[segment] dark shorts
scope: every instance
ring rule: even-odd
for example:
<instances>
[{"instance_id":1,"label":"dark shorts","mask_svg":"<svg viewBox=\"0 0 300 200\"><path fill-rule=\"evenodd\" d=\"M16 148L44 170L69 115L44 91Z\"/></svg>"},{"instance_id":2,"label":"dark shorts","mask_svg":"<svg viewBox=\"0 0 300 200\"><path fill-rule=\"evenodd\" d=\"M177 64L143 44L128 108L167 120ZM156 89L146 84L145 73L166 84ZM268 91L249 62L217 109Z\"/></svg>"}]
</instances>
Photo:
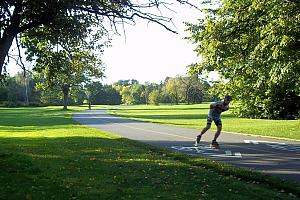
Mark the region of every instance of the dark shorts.
<instances>
[{"instance_id":1,"label":"dark shorts","mask_svg":"<svg viewBox=\"0 0 300 200\"><path fill-rule=\"evenodd\" d=\"M216 126L222 125L222 121L221 120L220 115L216 115L218 116L211 116L213 117L208 116L207 121L207 125L211 125L213 120Z\"/></svg>"}]
</instances>

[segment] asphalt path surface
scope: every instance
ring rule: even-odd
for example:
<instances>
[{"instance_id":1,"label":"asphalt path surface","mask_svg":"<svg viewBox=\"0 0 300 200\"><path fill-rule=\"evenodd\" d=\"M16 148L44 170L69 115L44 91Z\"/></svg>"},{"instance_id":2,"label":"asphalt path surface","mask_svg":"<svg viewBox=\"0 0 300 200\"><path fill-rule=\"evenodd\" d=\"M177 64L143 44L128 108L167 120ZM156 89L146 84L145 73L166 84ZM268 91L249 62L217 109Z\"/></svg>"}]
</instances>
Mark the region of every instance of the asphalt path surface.
<instances>
[{"instance_id":1,"label":"asphalt path surface","mask_svg":"<svg viewBox=\"0 0 300 200\"><path fill-rule=\"evenodd\" d=\"M160 147L196 156L203 156L218 161L232 164L237 166L260 171L264 173L279 176L283 178L293 180L300 183L300 142L274 139L222 132L218 140L220 144L220 149L211 149L209 145L214 135L214 132L207 132L203 137L200 146L196 147L194 145L195 138L200 132L200 130L170 126L166 126L158 124L135 121L113 116L106 113L106 109L97 109L93 110L87 110L76 114L72 117L76 122L98 129L123 136L123 137L139 141Z\"/></svg>"}]
</instances>

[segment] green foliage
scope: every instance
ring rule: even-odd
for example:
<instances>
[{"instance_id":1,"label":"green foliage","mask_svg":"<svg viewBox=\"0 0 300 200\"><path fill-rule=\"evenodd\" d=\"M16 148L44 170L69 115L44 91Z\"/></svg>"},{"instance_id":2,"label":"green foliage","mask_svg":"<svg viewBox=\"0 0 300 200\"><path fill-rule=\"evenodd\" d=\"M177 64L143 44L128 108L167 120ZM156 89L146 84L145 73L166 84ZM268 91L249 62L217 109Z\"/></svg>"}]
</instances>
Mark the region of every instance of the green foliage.
<instances>
[{"instance_id":1,"label":"green foliage","mask_svg":"<svg viewBox=\"0 0 300 200\"><path fill-rule=\"evenodd\" d=\"M191 103L201 103L204 99L204 98L208 99L207 92L210 87L208 83L203 81L198 78L199 77L194 75L192 76L179 76L172 78L167 78L165 81L163 89L165 95L170 96L168 97L172 100L170 102L177 104L183 102L190 104Z\"/></svg>"},{"instance_id":2,"label":"green foliage","mask_svg":"<svg viewBox=\"0 0 300 200\"><path fill-rule=\"evenodd\" d=\"M28 73L26 73L26 77L25 78L23 73L18 73L13 77L7 77L6 82L5 84L1 85L0 90L0 101L7 101L9 106L16 105L27 105L27 96L29 97L28 101L32 101L30 102L36 101L37 94L35 90L34 92L33 86L35 83L33 79L32 80L32 75Z\"/></svg>"},{"instance_id":3,"label":"green foliage","mask_svg":"<svg viewBox=\"0 0 300 200\"><path fill-rule=\"evenodd\" d=\"M208 97L207 92L210 84L201 81L197 76L191 77L178 76L174 78L167 77L164 83L159 84L151 83L140 84L135 80L120 80L114 84L114 88L119 91L122 98L122 102L127 105L132 104L143 104L174 103L176 104L181 103L199 103L203 101L203 99ZM156 91L159 91L159 99L156 95ZM152 97L149 96L154 92Z\"/></svg>"},{"instance_id":4,"label":"green foliage","mask_svg":"<svg viewBox=\"0 0 300 200\"><path fill-rule=\"evenodd\" d=\"M178 77L177 77L179 81L182 95L184 96L185 102L189 103L187 104L194 103L201 103L204 99L208 90L210 87L208 83L206 82L201 81L198 77L199 76L192 75L194 76Z\"/></svg>"},{"instance_id":5,"label":"green foliage","mask_svg":"<svg viewBox=\"0 0 300 200\"><path fill-rule=\"evenodd\" d=\"M159 105L160 100L161 96L160 97L160 92L159 90L156 90L152 91L149 95L149 103L155 105Z\"/></svg>"},{"instance_id":6,"label":"green foliage","mask_svg":"<svg viewBox=\"0 0 300 200\"><path fill-rule=\"evenodd\" d=\"M127 105L133 104L137 104L139 103L140 95L141 85L137 84L132 84L134 85L123 86L121 92L120 90L120 94L122 97L122 103L126 104Z\"/></svg>"},{"instance_id":7,"label":"green foliage","mask_svg":"<svg viewBox=\"0 0 300 200\"><path fill-rule=\"evenodd\" d=\"M60 88L63 95L64 109L66 109L69 102L69 96L70 88L78 86L83 83L89 81L90 77L101 78L103 75L104 68L102 67L102 63L98 55L92 52L92 48L86 43L84 41L82 42L79 40L75 42L76 46L72 43L76 40L64 43L64 46L57 47L60 44L54 42L54 43L47 41L40 45L35 45L39 48L30 51L27 58L31 59L33 56L37 56L35 68L33 69L45 80L40 84L44 84L46 89L53 88ZM34 44L30 37L26 37L27 41L23 45L27 45L29 48ZM55 46L58 48L55 51ZM35 42L41 40L37 39ZM83 98L79 101L82 102Z\"/></svg>"},{"instance_id":8,"label":"green foliage","mask_svg":"<svg viewBox=\"0 0 300 200\"><path fill-rule=\"evenodd\" d=\"M138 81L133 79L134 80L120 80L114 84L114 88L120 93L122 99L122 103L127 104L125 105L135 104L139 104L146 103L146 99L147 99L149 94L145 90L145 86L138 83Z\"/></svg>"},{"instance_id":9,"label":"green foliage","mask_svg":"<svg viewBox=\"0 0 300 200\"><path fill-rule=\"evenodd\" d=\"M300 78L300 53L299 49L300 45L300 21L299 21L300 9L299 2L295 1L269 0L260 1L242 0L238 1L230 0L224 0L218 10L212 14L208 14L206 18L199 20L199 24L195 25L190 24L188 29L191 34L190 39L199 46L195 49L204 61L191 67L190 71L194 73L201 73L207 71L218 71L226 81L219 89L220 95L227 93L231 93L236 101L240 102L237 113L241 116L259 118L270 118L277 119L281 118L290 119L297 117L300 111L300 92L299 88Z\"/></svg>"},{"instance_id":10,"label":"green foliage","mask_svg":"<svg viewBox=\"0 0 300 200\"><path fill-rule=\"evenodd\" d=\"M8 91L8 90L4 85L0 85L0 101L7 101Z\"/></svg>"},{"instance_id":11,"label":"green foliage","mask_svg":"<svg viewBox=\"0 0 300 200\"><path fill-rule=\"evenodd\" d=\"M104 85L103 88L103 92L102 99L100 100L103 100L99 102L99 104L110 105L117 105L121 104L121 98L119 92L118 92L114 89L112 85Z\"/></svg>"},{"instance_id":12,"label":"green foliage","mask_svg":"<svg viewBox=\"0 0 300 200\"><path fill-rule=\"evenodd\" d=\"M114 84L114 85L127 86L136 84L140 84L139 83L137 80L133 79L129 80L129 79L125 80L119 80L115 83Z\"/></svg>"},{"instance_id":13,"label":"green foliage","mask_svg":"<svg viewBox=\"0 0 300 200\"><path fill-rule=\"evenodd\" d=\"M184 100L184 95L182 93L181 83L180 83L179 79L175 78L169 78L168 80L167 78L164 89L165 91L170 97L173 103L177 104L182 101L183 98Z\"/></svg>"},{"instance_id":14,"label":"green foliage","mask_svg":"<svg viewBox=\"0 0 300 200\"><path fill-rule=\"evenodd\" d=\"M113 85L103 85L101 82L97 81L90 82L90 78L79 75L77 80L76 74L69 74L70 79L71 78L68 90L68 105L81 105L85 100L90 99L92 104L111 105L120 105L123 98L123 104L147 104L172 103L171 97L164 91L165 83L158 84L152 83L139 84L136 80L120 80ZM50 79L49 72L42 68L43 70L27 77L28 85L29 105L37 106L46 105L63 105L64 103L63 83L68 83L68 78L65 74L56 75ZM25 105L24 86L24 77L20 74L7 80L10 84L4 85L0 89L0 105L5 106L18 106ZM207 91L210 86L206 83L201 81L196 78L186 77L175 77L179 81L186 81L184 82L180 82L180 91L182 96L188 95L186 99L182 99L181 102L192 103L200 103L203 99L207 100L208 96ZM159 91L159 97L156 97L156 92L152 93L154 91ZM8 96L10 97L10 101L7 100ZM86 80L83 82L80 80Z\"/></svg>"},{"instance_id":15,"label":"green foliage","mask_svg":"<svg viewBox=\"0 0 300 200\"><path fill-rule=\"evenodd\" d=\"M64 98L62 93L61 92L60 88L52 86L51 88L47 87L46 87L46 85L42 88L47 88L43 90L39 90L40 92L40 101L45 104L52 105L62 105L62 104L67 106L68 104L69 103L64 104L63 101ZM39 89L41 87L36 87L36 89ZM68 101L66 98L66 102ZM40 83L43 84L45 83ZM68 96L67 98L69 98Z\"/></svg>"},{"instance_id":16,"label":"green foliage","mask_svg":"<svg viewBox=\"0 0 300 200\"><path fill-rule=\"evenodd\" d=\"M88 95L92 103L92 104L107 105L119 105L121 102L121 98L119 92L110 85L103 85L99 82L93 82L89 84L86 87L89 95Z\"/></svg>"}]
</instances>

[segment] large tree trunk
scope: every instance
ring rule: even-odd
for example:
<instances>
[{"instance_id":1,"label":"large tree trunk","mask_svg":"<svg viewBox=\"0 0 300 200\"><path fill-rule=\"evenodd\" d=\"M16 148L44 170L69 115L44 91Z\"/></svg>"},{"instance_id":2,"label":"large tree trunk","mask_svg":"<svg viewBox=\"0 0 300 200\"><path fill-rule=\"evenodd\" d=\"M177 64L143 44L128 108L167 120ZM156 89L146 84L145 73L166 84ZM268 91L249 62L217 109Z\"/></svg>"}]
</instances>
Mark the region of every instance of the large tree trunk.
<instances>
[{"instance_id":1,"label":"large tree trunk","mask_svg":"<svg viewBox=\"0 0 300 200\"><path fill-rule=\"evenodd\" d=\"M65 86L64 84L62 88L63 96L63 101L64 105L63 110L67 110L68 102L68 98L70 85L69 84L65 84Z\"/></svg>"},{"instance_id":2,"label":"large tree trunk","mask_svg":"<svg viewBox=\"0 0 300 200\"><path fill-rule=\"evenodd\" d=\"M9 36L1 38L0 41L0 79L2 78L3 70L5 59L12 44L12 42L14 38L14 36L10 35Z\"/></svg>"},{"instance_id":3,"label":"large tree trunk","mask_svg":"<svg viewBox=\"0 0 300 200\"><path fill-rule=\"evenodd\" d=\"M11 24L5 29L1 38L0 39L0 81L2 78L3 68L6 56L7 56L10 48L14 39L18 33L21 20L21 17L19 13L21 12L21 4L20 6L16 6L12 17Z\"/></svg>"}]
</instances>

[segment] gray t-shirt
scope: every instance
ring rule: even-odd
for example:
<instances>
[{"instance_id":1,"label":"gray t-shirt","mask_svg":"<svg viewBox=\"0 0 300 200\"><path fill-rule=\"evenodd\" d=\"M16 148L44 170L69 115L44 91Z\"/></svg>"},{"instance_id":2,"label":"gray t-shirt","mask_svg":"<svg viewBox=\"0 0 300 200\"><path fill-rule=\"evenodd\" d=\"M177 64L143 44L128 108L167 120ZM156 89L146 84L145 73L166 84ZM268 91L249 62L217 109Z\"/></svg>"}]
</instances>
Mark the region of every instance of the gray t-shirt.
<instances>
[{"instance_id":1,"label":"gray t-shirt","mask_svg":"<svg viewBox=\"0 0 300 200\"><path fill-rule=\"evenodd\" d=\"M213 107L214 108L210 109L209 114L208 116L211 117L219 117L221 113L229 109L229 105L225 105L224 102L225 101L219 101L215 102L211 104Z\"/></svg>"}]
</instances>

